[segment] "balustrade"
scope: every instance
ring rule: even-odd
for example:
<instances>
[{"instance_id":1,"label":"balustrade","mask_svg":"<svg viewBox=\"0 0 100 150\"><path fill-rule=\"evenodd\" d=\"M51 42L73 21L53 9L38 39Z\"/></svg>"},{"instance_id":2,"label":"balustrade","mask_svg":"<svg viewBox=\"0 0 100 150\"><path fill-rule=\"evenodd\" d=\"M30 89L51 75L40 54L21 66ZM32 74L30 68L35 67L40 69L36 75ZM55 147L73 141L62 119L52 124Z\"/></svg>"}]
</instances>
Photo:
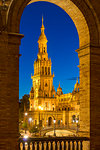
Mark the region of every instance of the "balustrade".
<instances>
[{"instance_id":1,"label":"balustrade","mask_svg":"<svg viewBox=\"0 0 100 150\"><path fill-rule=\"evenodd\" d=\"M20 138L19 141L19 150L84 150L84 147L83 142L88 141L89 141L89 138L85 137L48 137L50 138L46 137L43 137L39 138L30 138L26 139Z\"/></svg>"}]
</instances>

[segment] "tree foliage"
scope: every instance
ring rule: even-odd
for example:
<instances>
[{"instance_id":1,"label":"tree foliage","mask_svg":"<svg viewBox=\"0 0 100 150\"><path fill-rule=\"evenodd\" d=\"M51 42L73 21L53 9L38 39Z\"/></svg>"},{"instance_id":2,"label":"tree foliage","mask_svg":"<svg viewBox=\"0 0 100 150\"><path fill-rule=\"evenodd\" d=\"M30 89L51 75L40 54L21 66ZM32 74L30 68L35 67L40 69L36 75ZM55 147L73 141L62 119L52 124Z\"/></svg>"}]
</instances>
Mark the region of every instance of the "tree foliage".
<instances>
[{"instance_id":1,"label":"tree foliage","mask_svg":"<svg viewBox=\"0 0 100 150\"><path fill-rule=\"evenodd\" d=\"M39 126L37 125L33 125L29 130L30 133L34 133L39 132Z\"/></svg>"},{"instance_id":2,"label":"tree foliage","mask_svg":"<svg viewBox=\"0 0 100 150\"><path fill-rule=\"evenodd\" d=\"M23 98L19 100L19 121L20 123L23 119L23 115L24 111L28 111L29 109L29 104L30 106L29 101L29 96L30 95L26 94L22 97Z\"/></svg>"},{"instance_id":3,"label":"tree foliage","mask_svg":"<svg viewBox=\"0 0 100 150\"><path fill-rule=\"evenodd\" d=\"M25 112L23 111L26 111L23 109L26 109L27 112L29 109L29 96L30 95L26 94L21 98L23 99L20 99L20 107L21 111Z\"/></svg>"}]
</instances>

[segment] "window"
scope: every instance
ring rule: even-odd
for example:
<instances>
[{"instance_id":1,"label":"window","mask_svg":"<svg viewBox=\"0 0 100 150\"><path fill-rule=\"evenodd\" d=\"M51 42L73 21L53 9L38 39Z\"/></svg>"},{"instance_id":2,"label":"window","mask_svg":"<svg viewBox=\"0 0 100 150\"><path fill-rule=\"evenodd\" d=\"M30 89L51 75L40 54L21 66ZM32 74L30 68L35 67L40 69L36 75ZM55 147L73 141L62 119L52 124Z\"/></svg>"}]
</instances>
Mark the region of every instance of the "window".
<instances>
[{"instance_id":1,"label":"window","mask_svg":"<svg viewBox=\"0 0 100 150\"><path fill-rule=\"evenodd\" d=\"M47 67L45 67L45 73L47 76Z\"/></svg>"},{"instance_id":2,"label":"window","mask_svg":"<svg viewBox=\"0 0 100 150\"><path fill-rule=\"evenodd\" d=\"M42 74L44 74L44 67L42 67Z\"/></svg>"},{"instance_id":3,"label":"window","mask_svg":"<svg viewBox=\"0 0 100 150\"><path fill-rule=\"evenodd\" d=\"M48 67L48 75L50 75L50 67Z\"/></svg>"},{"instance_id":4,"label":"window","mask_svg":"<svg viewBox=\"0 0 100 150\"><path fill-rule=\"evenodd\" d=\"M45 85L47 88L47 83Z\"/></svg>"}]
</instances>

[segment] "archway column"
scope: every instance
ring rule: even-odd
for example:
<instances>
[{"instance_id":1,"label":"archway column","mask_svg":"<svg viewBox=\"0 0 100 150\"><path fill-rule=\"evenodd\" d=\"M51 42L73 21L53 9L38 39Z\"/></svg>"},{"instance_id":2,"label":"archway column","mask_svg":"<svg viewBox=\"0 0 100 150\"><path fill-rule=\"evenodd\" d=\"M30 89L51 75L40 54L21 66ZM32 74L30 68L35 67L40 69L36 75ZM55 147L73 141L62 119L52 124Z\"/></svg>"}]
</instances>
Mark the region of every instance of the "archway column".
<instances>
[{"instance_id":1,"label":"archway column","mask_svg":"<svg viewBox=\"0 0 100 150\"><path fill-rule=\"evenodd\" d=\"M1 73L0 71L1 76L0 87L0 142L0 149L5 150L14 150L18 149L18 143L17 143L19 135L19 128L18 130L19 122L19 113L18 115L19 109L19 47L21 39L23 36L23 35L12 33L10 33L4 32L0 34L0 67Z\"/></svg>"},{"instance_id":2,"label":"archway column","mask_svg":"<svg viewBox=\"0 0 100 150\"><path fill-rule=\"evenodd\" d=\"M80 66L79 64L80 74L80 135L85 136L90 136L90 132L89 134L90 130L90 46L88 43L86 46L85 44L82 48L81 46L78 50L75 50L78 52L79 62Z\"/></svg>"},{"instance_id":3,"label":"archway column","mask_svg":"<svg viewBox=\"0 0 100 150\"><path fill-rule=\"evenodd\" d=\"M100 46L95 44L92 45L88 44L89 45L86 45L77 50L80 62L79 69L80 67L80 135L86 136L90 136L90 149L92 150L99 149L100 147L100 141L99 143L100 135Z\"/></svg>"},{"instance_id":4,"label":"archway column","mask_svg":"<svg viewBox=\"0 0 100 150\"><path fill-rule=\"evenodd\" d=\"M91 50L90 65L90 81L91 79L90 88L90 140L91 140L90 144L91 150L100 149L100 45L99 45L94 44L90 46Z\"/></svg>"}]
</instances>

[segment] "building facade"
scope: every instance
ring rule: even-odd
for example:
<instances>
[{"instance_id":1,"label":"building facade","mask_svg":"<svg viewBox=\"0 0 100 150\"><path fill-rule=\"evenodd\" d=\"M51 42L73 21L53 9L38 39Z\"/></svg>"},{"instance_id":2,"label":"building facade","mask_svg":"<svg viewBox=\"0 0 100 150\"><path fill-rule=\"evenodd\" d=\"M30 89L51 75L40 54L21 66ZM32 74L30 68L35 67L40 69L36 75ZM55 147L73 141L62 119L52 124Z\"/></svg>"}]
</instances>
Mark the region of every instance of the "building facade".
<instances>
[{"instance_id":1,"label":"building facade","mask_svg":"<svg viewBox=\"0 0 100 150\"><path fill-rule=\"evenodd\" d=\"M59 85L56 92L53 84L54 72L52 75L51 69L52 65L51 60L52 59L48 58L47 47L47 43L48 41L44 32L45 28L43 24L43 18L42 16L42 21L41 32L40 36L38 40L38 51L37 58L34 62L34 75L31 75L32 83L32 89L31 87L29 102L30 100L30 107L29 114L33 121L33 124L39 124L41 121L41 125L44 126L51 126L53 123L54 118L56 121L56 125L65 125L68 127L73 123L74 123L77 118L79 121L79 110L80 106L79 97L79 87L78 78L74 88L74 89L72 93L64 94L63 93L59 82Z\"/></svg>"}]
</instances>

